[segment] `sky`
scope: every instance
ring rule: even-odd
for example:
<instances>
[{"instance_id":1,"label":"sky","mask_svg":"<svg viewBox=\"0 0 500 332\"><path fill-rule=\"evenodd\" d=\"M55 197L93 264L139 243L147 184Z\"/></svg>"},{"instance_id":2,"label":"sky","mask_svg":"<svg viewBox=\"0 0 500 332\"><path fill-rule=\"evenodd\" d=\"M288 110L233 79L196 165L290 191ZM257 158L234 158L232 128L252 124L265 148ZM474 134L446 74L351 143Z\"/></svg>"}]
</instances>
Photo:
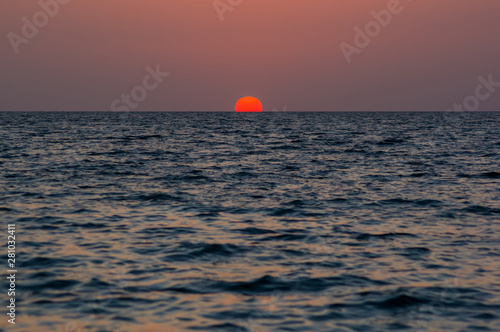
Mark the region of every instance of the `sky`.
<instances>
[{"instance_id":1,"label":"sky","mask_svg":"<svg viewBox=\"0 0 500 332\"><path fill-rule=\"evenodd\" d=\"M233 111L236 100L247 95L261 99L265 110L312 111L419 111L446 110L462 104L473 110L500 110L500 86L483 87L479 98L474 99L479 86L486 80L500 82L500 2L496 0L313 0L70 0L1 0L0 5L0 111Z\"/></svg>"}]
</instances>

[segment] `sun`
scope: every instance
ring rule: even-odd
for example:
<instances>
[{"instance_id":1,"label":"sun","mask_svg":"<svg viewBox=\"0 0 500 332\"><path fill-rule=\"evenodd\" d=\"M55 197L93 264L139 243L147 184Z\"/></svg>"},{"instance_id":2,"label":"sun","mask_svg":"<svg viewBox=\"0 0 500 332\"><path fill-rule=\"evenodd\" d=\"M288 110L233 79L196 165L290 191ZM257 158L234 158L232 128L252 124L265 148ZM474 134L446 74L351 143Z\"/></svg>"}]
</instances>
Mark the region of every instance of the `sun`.
<instances>
[{"instance_id":1,"label":"sun","mask_svg":"<svg viewBox=\"0 0 500 332\"><path fill-rule=\"evenodd\" d=\"M261 112L263 111L263 107L261 102L256 98L252 97L245 97L238 100L235 106L235 111L238 112Z\"/></svg>"}]
</instances>

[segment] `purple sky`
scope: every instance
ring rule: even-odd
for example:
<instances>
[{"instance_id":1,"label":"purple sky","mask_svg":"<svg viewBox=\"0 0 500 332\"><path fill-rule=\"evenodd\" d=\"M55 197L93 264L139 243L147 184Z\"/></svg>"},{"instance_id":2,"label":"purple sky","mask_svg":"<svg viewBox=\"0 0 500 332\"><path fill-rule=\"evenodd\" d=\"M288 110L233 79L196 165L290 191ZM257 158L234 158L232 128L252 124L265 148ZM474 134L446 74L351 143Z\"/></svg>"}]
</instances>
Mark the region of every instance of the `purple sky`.
<instances>
[{"instance_id":1,"label":"purple sky","mask_svg":"<svg viewBox=\"0 0 500 332\"><path fill-rule=\"evenodd\" d=\"M496 0L412 0L333 0L202 0L74 0L55 6L56 0L30 1L3 0L0 6L1 68L0 110L83 110L110 111L114 109L181 111L231 111L238 98L248 95L260 98L266 111L286 108L293 111L348 110L445 110L466 100L476 110L500 110L500 87L479 89L482 100L474 99L480 82L479 75L500 82L500 2ZM356 26L363 30L368 23L371 35L369 42L360 37L355 42ZM154 68L171 74L155 80L145 67ZM374 21L373 11L381 13L385 27ZM41 3L47 3L51 16L42 13ZM31 31L27 26L38 21L37 31ZM341 46L353 52L346 57Z\"/></svg>"}]
</instances>

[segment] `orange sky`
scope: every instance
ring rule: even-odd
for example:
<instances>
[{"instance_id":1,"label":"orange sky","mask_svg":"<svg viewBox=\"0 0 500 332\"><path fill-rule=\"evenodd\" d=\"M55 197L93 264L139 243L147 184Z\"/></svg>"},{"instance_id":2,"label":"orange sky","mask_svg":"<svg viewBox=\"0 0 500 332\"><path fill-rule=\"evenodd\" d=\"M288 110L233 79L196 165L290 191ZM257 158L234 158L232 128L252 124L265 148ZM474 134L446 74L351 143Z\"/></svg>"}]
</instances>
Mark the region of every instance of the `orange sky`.
<instances>
[{"instance_id":1,"label":"orange sky","mask_svg":"<svg viewBox=\"0 0 500 332\"><path fill-rule=\"evenodd\" d=\"M386 9L390 0L244 0L231 11L225 12L221 21L212 0L105 0L73 0L59 8L59 12L15 53L7 34L11 32L21 35L22 17L30 19L41 10L38 1L4 1L0 5L0 29L3 35L0 55L1 65L0 110L110 110L113 101L143 82L147 66L154 67L159 64L161 69L171 74L139 103L136 110L232 110L237 98L252 94L262 100L265 110L281 109L286 105L288 110L445 110L474 92L478 76L492 74L500 83L500 30L498 20L500 16L500 2L492 0L461 1L457 0L401 0L401 13L392 16L392 21L348 64L340 48L342 42L354 44L355 26L363 27L373 19L369 11ZM500 110L500 90L481 104L480 110Z\"/></svg>"}]
</instances>

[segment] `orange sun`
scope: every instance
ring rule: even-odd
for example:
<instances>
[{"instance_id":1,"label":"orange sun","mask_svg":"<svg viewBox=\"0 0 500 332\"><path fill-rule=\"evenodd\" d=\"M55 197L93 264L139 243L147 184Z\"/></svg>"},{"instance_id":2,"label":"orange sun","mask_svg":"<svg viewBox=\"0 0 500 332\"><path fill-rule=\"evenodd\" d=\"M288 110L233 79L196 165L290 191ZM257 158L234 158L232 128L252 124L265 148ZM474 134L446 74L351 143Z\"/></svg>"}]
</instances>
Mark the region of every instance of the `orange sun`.
<instances>
[{"instance_id":1,"label":"orange sun","mask_svg":"<svg viewBox=\"0 0 500 332\"><path fill-rule=\"evenodd\" d=\"M263 111L263 107L261 102L257 99L253 97L245 97L240 99L239 99L235 106L235 111L238 112L261 112Z\"/></svg>"}]
</instances>

